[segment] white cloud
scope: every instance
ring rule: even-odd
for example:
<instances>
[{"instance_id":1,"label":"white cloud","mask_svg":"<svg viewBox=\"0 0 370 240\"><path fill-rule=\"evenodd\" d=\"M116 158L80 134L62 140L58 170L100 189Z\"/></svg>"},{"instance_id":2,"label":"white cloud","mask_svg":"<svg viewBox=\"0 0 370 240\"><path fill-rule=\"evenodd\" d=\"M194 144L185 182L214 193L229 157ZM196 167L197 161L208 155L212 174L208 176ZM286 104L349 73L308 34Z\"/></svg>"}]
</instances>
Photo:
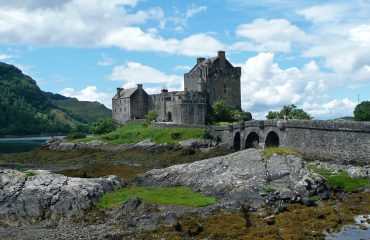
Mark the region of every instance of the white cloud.
<instances>
[{"instance_id":1,"label":"white cloud","mask_svg":"<svg viewBox=\"0 0 370 240\"><path fill-rule=\"evenodd\" d=\"M76 98L81 101L96 101L101 103L105 105L106 107L111 108L112 102L111 103L112 94L110 93L99 92L96 86L87 86L87 87L81 90L82 91L77 91L72 88L66 88L62 90L59 92L60 94L68 97L72 97Z\"/></svg>"},{"instance_id":2,"label":"white cloud","mask_svg":"<svg viewBox=\"0 0 370 240\"><path fill-rule=\"evenodd\" d=\"M305 33L300 29L285 19L274 19L270 20L262 19L256 19L251 23L243 24L238 26L236 30L236 35L250 39L253 42L239 42L234 44L231 48L236 50L261 51L277 51L286 52L291 50L291 43L297 41L306 41L307 37Z\"/></svg>"},{"instance_id":3,"label":"white cloud","mask_svg":"<svg viewBox=\"0 0 370 240\"><path fill-rule=\"evenodd\" d=\"M152 67L143 65L141 63L133 62L128 62L126 64L114 67L112 72L108 78L112 80L120 81L124 81L124 88L134 87L138 84L144 83L142 84L148 83L155 84L163 86L168 85L169 87L176 88L182 84L183 78L182 76L174 75L168 75Z\"/></svg>"},{"instance_id":4,"label":"white cloud","mask_svg":"<svg viewBox=\"0 0 370 240\"><path fill-rule=\"evenodd\" d=\"M210 55L223 47L221 43L211 36L207 34L200 33L191 35L182 39L170 38L167 39L160 36L154 28L145 31L137 25L143 24L151 20L158 22L160 28L164 27L164 13L161 8L156 7L131 13L133 11L126 11L125 5L134 6L137 1L123 0L100 1L96 0L72 0L59 3L57 8L42 8L38 7L32 8L19 8L10 3L4 7L0 8L0 43L7 44L27 44L45 46L99 47L110 47L112 46L134 51L152 51L191 56L200 54L205 55ZM186 14L191 17L198 13L205 11L206 7L191 7Z\"/></svg>"},{"instance_id":5,"label":"white cloud","mask_svg":"<svg viewBox=\"0 0 370 240\"><path fill-rule=\"evenodd\" d=\"M323 104L317 103L309 104L311 103L304 103L303 106L304 110L305 110L310 114L316 116L320 116L320 118L326 119L330 119L342 117L347 116L353 116L353 112L355 107L357 103L356 103L346 98L343 99L334 99Z\"/></svg>"},{"instance_id":6,"label":"white cloud","mask_svg":"<svg viewBox=\"0 0 370 240\"><path fill-rule=\"evenodd\" d=\"M8 60L9 59L13 58L13 56L8 54L0 54L0 61Z\"/></svg>"},{"instance_id":7,"label":"white cloud","mask_svg":"<svg viewBox=\"0 0 370 240\"><path fill-rule=\"evenodd\" d=\"M346 13L350 7L350 6L344 4L340 4L330 3L329 4L317 5L297 11L297 13L304 16L307 20L312 22L316 24L327 23L335 23L339 22L345 17Z\"/></svg>"},{"instance_id":8,"label":"white cloud","mask_svg":"<svg viewBox=\"0 0 370 240\"><path fill-rule=\"evenodd\" d=\"M330 105L325 105L327 109L326 112L317 110L319 105L329 97L325 94L327 90L336 85L336 82L330 80L333 76L328 73L322 73L319 67L315 61L311 61L304 65L303 69L293 68L282 69L278 64L274 62L274 53L259 53L257 56L249 58L245 63L241 65L242 69L241 86L242 84L242 105L245 110L250 111L254 114L254 118L265 118L266 114L269 110L278 110L284 105L295 104L299 106L310 106L309 110L313 113L315 117L322 118L334 113L335 110L340 115L349 112L333 107L332 112L328 113Z\"/></svg>"},{"instance_id":9,"label":"white cloud","mask_svg":"<svg viewBox=\"0 0 370 240\"><path fill-rule=\"evenodd\" d=\"M192 67L191 66L183 65L179 65L175 67L174 70L177 71L188 71L192 69Z\"/></svg>"},{"instance_id":10,"label":"white cloud","mask_svg":"<svg viewBox=\"0 0 370 240\"><path fill-rule=\"evenodd\" d=\"M357 27L350 29L350 39L357 42L368 44L370 43L370 25L369 25L364 24Z\"/></svg>"},{"instance_id":11,"label":"white cloud","mask_svg":"<svg viewBox=\"0 0 370 240\"><path fill-rule=\"evenodd\" d=\"M98 64L96 65L103 66L109 66L113 65L115 61L114 60L114 59L105 54L102 54L102 59L96 63Z\"/></svg>"},{"instance_id":12,"label":"white cloud","mask_svg":"<svg viewBox=\"0 0 370 240\"><path fill-rule=\"evenodd\" d=\"M187 9L186 14L185 13L186 18L191 18L198 14L206 11L207 10L207 6L191 6L191 7Z\"/></svg>"}]
</instances>

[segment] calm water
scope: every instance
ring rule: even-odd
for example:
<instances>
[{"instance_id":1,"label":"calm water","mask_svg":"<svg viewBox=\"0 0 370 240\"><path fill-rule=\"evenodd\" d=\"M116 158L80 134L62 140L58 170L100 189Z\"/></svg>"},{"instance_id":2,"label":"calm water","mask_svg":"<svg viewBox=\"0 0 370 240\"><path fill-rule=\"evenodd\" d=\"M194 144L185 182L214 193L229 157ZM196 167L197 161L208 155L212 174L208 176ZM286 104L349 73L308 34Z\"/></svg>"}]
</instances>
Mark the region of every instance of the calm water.
<instances>
[{"instance_id":1,"label":"calm water","mask_svg":"<svg viewBox=\"0 0 370 240\"><path fill-rule=\"evenodd\" d=\"M325 239L330 240L344 240L365 239L370 239L370 224L366 222L369 218L370 220L370 215L359 215L355 217L355 222L357 222L353 225L345 226L340 230L340 232L332 234L327 234L327 235ZM368 228L366 230L360 229L361 224L362 225Z\"/></svg>"},{"instance_id":2,"label":"calm water","mask_svg":"<svg viewBox=\"0 0 370 240\"><path fill-rule=\"evenodd\" d=\"M7 138L0 138L0 155L3 154L26 152L36 148L40 146L49 139L52 137L50 136L45 136L41 137L27 137Z\"/></svg>"}]
</instances>

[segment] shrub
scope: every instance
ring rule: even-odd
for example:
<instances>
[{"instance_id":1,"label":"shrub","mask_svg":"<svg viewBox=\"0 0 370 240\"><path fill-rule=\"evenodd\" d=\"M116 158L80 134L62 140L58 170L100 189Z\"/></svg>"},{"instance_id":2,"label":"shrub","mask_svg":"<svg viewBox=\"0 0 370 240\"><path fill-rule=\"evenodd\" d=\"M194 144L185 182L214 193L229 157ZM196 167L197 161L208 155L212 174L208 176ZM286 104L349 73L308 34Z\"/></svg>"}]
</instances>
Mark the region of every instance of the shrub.
<instances>
[{"instance_id":1,"label":"shrub","mask_svg":"<svg viewBox=\"0 0 370 240\"><path fill-rule=\"evenodd\" d=\"M32 171L27 171L25 172L26 176L31 177L31 176L35 176L38 174L36 172Z\"/></svg>"},{"instance_id":2,"label":"shrub","mask_svg":"<svg viewBox=\"0 0 370 240\"><path fill-rule=\"evenodd\" d=\"M98 120L100 121L94 123L91 128L91 132L94 134L103 134L111 132L117 129L117 124L114 120L107 118L102 118Z\"/></svg>"},{"instance_id":3,"label":"shrub","mask_svg":"<svg viewBox=\"0 0 370 240\"><path fill-rule=\"evenodd\" d=\"M354 120L357 121L370 121L370 101L366 101L362 102L355 107L354 114Z\"/></svg>"},{"instance_id":4,"label":"shrub","mask_svg":"<svg viewBox=\"0 0 370 240\"><path fill-rule=\"evenodd\" d=\"M147 124L150 124L150 122L156 120L158 117L158 113L154 110L150 110L145 116L145 120Z\"/></svg>"},{"instance_id":5,"label":"shrub","mask_svg":"<svg viewBox=\"0 0 370 240\"><path fill-rule=\"evenodd\" d=\"M180 139L181 135L181 133L179 132L173 132L170 134L171 138L172 139L177 140L175 139Z\"/></svg>"},{"instance_id":6,"label":"shrub","mask_svg":"<svg viewBox=\"0 0 370 240\"><path fill-rule=\"evenodd\" d=\"M79 132L76 132L72 133L67 136L67 140L71 140L80 139L86 138L86 135L83 133Z\"/></svg>"},{"instance_id":7,"label":"shrub","mask_svg":"<svg viewBox=\"0 0 370 240\"><path fill-rule=\"evenodd\" d=\"M204 139L208 139L212 140L215 139L215 135L212 129L207 127L208 128L204 128L202 131L202 138Z\"/></svg>"}]
</instances>

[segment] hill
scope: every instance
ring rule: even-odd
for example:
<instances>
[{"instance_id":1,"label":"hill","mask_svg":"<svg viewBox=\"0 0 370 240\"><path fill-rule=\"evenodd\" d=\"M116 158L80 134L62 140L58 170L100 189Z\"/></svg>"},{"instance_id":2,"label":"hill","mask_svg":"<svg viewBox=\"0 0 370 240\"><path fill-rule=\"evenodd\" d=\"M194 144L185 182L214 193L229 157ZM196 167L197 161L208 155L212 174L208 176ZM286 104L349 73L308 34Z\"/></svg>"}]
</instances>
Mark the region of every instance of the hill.
<instances>
[{"instance_id":1,"label":"hill","mask_svg":"<svg viewBox=\"0 0 370 240\"><path fill-rule=\"evenodd\" d=\"M0 135L18 135L35 134L58 133L67 133L81 125L85 125L96 120L102 115L101 110L104 106L95 102L80 102L76 99L67 98L61 95L55 95L53 100L50 98L51 94L45 93L38 87L35 80L24 74L15 66L0 62ZM64 101L63 106L59 106L59 101ZM105 109L104 114L111 110ZM66 102L72 102L71 107ZM83 110L78 111L76 106Z\"/></svg>"},{"instance_id":2,"label":"hill","mask_svg":"<svg viewBox=\"0 0 370 240\"><path fill-rule=\"evenodd\" d=\"M106 118L111 118L112 114L112 111L103 105L98 102L80 101L75 98L71 98L63 96L59 94L55 94L48 92L44 92L45 96L47 96L51 103L55 105L74 116L74 117L82 122L87 123L94 122L101 118L108 117Z\"/></svg>"}]
</instances>

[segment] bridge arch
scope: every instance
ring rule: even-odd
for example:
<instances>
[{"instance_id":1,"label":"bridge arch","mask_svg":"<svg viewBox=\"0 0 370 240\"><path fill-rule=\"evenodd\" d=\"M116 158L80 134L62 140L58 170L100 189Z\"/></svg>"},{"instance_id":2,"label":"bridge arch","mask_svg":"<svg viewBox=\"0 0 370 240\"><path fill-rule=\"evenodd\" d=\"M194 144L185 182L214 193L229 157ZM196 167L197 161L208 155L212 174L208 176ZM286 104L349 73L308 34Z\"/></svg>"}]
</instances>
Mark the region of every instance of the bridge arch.
<instances>
[{"instance_id":1,"label":"bridge arch","mask_svg":"<svg viewBox=\"0 0 370 240\"><path fill-rule=\"evenodd\" d=\"M240 132L236 132L234 136L233 145L233 149L237 151L241 149L240 134Z\"/></svg>"},{"instance_id":2,"label":"bridge arch","mask_svg":"<svg viewBox=\"0 0 370 240\"><path fill-rule=\"evenodd\" d=\"M250 132L247 137L245 141L245 149L252 148L254 148L258 147L259 141L259 135L255 132Z\"/></svg>"},{"instance_id":3,"label":"bridge arch","mask_svg":"<svg viewBox=\"0 0 370 240\"><path fill-rule=\"evenodd\" d=\"M267 135L265 141L265 147L278 147L280 144L279 138L278 134L274 131L270 131Z\"/></svg>"}]
</instances>

